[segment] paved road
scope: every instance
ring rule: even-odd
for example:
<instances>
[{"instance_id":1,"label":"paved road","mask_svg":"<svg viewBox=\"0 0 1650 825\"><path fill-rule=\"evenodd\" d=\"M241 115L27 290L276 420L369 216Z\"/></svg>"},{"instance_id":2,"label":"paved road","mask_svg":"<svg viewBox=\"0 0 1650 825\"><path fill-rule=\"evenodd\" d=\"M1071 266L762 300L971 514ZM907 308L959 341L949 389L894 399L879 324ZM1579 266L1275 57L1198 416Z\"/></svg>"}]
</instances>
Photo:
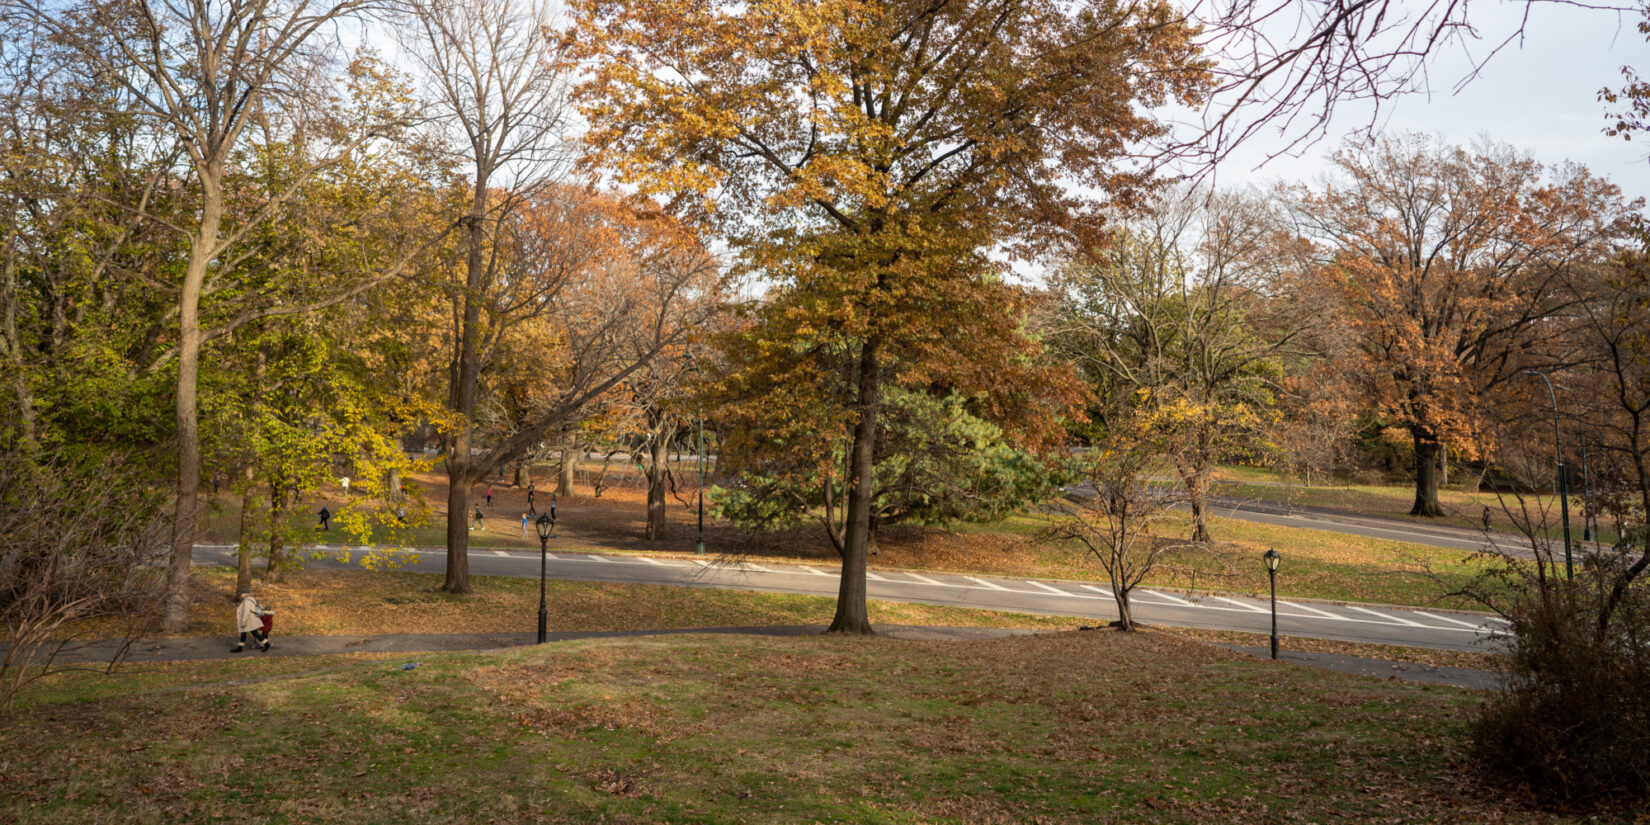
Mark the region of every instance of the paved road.
<instances>
[{"instance_id":1,"label":"paved road","mask_svg":"<svg viewBox=\"0 0 1650 825\"><path fill-rule=\"evenodd\" d=\"M1116 618L1114 597L1104 583L902 571L869 571L868 596L874 599L1112 620ZM712 559L564 553L551 553L547 573L555 579L682 586L835 596L838 590L838 570L824 565L732 563ZM1493 635L1504 625L1489 614L1367 605L1347 605L1301 600L1278 601L1279 633L1285 635L1370 643L1481 651L1495 644ZM1255 599L1137 588L1132 601L1136 620L1141 623L1261 633L1270 632L1269 603ZM539 574L540 555L523 550L470 549L469 564L472 575L533 577ZM195 549L196 564L235 565L233 547L205 544ZM433 573L445 572L445 551L434 549L421 552L409 569ZM334 559L309 562L319 566L346 566Z\"/></svg>"},{"instance_id":2,"label":"paved road","mask_svg":"<svg viewBox=\"0 0 1650 825\"><path fill-rule=\"evenodd\" d=\"M1476 551L1490 548L1519 557L1529 557L1532 551L1528 541L1523 535L1480 531L1467 528L1417 523L1387 518L1351 514L1320 508L1221 496L1211 496L1212 512L1218 516L1268 524L1325 531L1470 551Z\"/></svg>"}]
</instances>

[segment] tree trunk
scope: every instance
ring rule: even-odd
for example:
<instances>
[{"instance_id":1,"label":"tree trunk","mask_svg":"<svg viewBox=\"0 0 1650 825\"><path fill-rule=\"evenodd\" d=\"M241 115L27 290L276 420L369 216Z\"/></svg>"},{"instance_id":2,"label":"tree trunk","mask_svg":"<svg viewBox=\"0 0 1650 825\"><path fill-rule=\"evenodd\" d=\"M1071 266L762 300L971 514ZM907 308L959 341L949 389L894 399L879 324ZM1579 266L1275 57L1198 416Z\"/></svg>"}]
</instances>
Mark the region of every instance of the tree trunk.
<instances>
[{"instance_id":1,"label":"tree trunk","mask_svg":"<svg viewBox=\"0 0 1650 825\"><path fill-rule=\"evenodd\" d=\"M238 540L237 577L236 594L249 590L251 585L252 571L252 535L255 523L254 509L257 505L254 469L250 465L244 470L246 487L242 495Z\"/></svg>"},{"instance_id":2,"label":"tree trunk","mask_svg":"<svg viewBox=\"0 0 1650 825\"><path fill-rule=\"evenodd\" d=\"M564 438L561 448L561 461L559 469L559 477L556 494L560 496L571 496L575 494L574 488L575 472L578 460L578 438L576 433L570 431Z\"/></svg>"},{"instance_id":3,"label":"tree trunk","mask_svg":"<svg viewBox=\"0 0 1650 825\"><path fill-rule=\"evenodd\" d=\"M480 475L474 464L472 436L480 363L481 315L485 296L484 225L487 212L487 180L490 169L477 169L471 212L467 219L466 286L454 365L451 371L451 408L457 415L456 427L447 440L446 460L448 481L447 546L446 573L442 591L463 595L471 592L467 557L470 487Z\"/></svg>"},{"instance_id":4,"label":"tree trunk","mask_svg":"<svg viewBox=\"0 0 1650 825\"><path fill-rule=\"evenodd\" d=\"M1409 515L1434 517L1443 515L1438 496L1438 456L1440 448L1439 440L1428 431L1420 428L1412 428L1416 465L1416 477L1415 500Z\"/></svg>"},{"instance_id":5,"label":"tree trunk","mask_svg":"<svg viewBox=\"0 0 1650 825\"><path fill-rule=\"evenodd\" d=\"M1126 632L1131 632L1135 630L1136 626L1132 618L1132 611L1130 605L1129 591L1120 588L1115 591L1115 602L1119 615L1117 629Z\"/></svg>"},{"instance_id":6,"label":"tree trunk","mask_svg":"<svg viewBox=\"0 0 1650 825\"><path fill-rule=\"evenodd\" d=\"M513 475L512 482L512 487L518 489L525 489L528 485L530 481L528 470L528 465L525 461L516 464Z\"/></svg>"},{"instance_id":7,"label":"tree trunk","mask_svg":"<svg viewBox=\"0 0 1650 825\"><path fill-rule=\"evenodd\" d=\"M1449 485L1449 455L1447 447L1441 445L1439 452L1439 481L1440 485Z\"/></svg>"},{"instance_id":8,"label":"tree trunk","mask_svg":"<svg viewBox=\"0 0 1650 825\"><path fill-rule=\"evenodd\" d=\"M868 635L874 633L868 621L866 583L873 487L874 449L880 405L880 375L876 339L866 340L861 354L857 387L858 420L855 426L850 465L850 483L843 549L843 562L835 615L827 632Z\"/></svg>"},{"instance_id":9,"label":"tree trunk","mask_svg":"<svg viewBox=\"0 0 1650 825\"><path fill-rule=\"evenodd\" d=\"M1208 527L1208 511L1209 469L1207 464L1188 466L1182 474L1182 479L1186 485L1192 517L1192 533L1189 541L1206 545L1212 541Z\"/></svg>"},{"instance_id":10,"label":"tree trunk","mask_svg":"<svg viewBox=\"0 0 1650 825\"><path fill-rule=\"evenodd\" d=\"M271 502L271 523L269 553L265 578L266 582L280 582L283 578L283 567L285 555L285 540L288 527L289 506L287 492L272 486L270 494Z\"/></svg>"},{"instance_id":11,"label":"tree trunk","mask_svg":"<svg viewBox=\"0 0 1650 825\"><path fill-rule=\"evenodd\" d=\"M37 413L28 376L24 368L23 345L16 326L17 292L17 232L15 228L8 235L4 271L4 282L0 284L0 310L4 310L0 322L0 332L8 358L18 413L19 433L19 448L32 459L38 455L38 444L36 423Z\"/></svg>"},{"instance_id":12,"label":"tree trunk","mask_svg":"<svg viewBox=\"0 0 1650 825\"><path fill-rule=\"evenodd\" d=\"M187 623L190 600L189 575L196 530L200 481L200 449L198 425L198 386L201 340L199 305L205 279L217 243L221 218L221 170L208 163L201 171L202 209L198 233L191 241L190 257L180 289L179 310L178 372L176 381L175 414L179 456L174 515L162 627L171 633L183 630Z\"/></svg>"},{"instance_id":13,"label":"tree trunk","mask_svg":"<svg viewBox=\"0 0 1650 825\"><path fill-rule=\"evenodd\" d=\"M666 513L666 476L669 446L674 434L672 428L660 426L656 428L658 434L651 446L651 465L648 469L648 484L646 536L648 540L661 540L665 538L667 530Z\"/></svg>"},{"instance_id":14,"label":"tree trunk","mask_svg":"<svg viewBox=\"0 0 1650 825\"><path fill-rule=\"evenodd\" d=\"M388 470L386 477L386 498L393 501L401 501L403 497L400 492L401 480L400 472L399 468L392 468Z\"/></svg>"}]
</instances>

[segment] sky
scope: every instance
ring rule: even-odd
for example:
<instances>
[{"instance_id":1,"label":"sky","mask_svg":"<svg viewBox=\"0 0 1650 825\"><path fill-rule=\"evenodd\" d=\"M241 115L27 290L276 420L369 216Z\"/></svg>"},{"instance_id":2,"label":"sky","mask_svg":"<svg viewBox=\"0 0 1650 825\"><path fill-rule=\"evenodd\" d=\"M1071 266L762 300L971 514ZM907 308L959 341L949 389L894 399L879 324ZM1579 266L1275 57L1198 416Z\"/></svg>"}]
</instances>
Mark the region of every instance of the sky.
<instances>
[{"instance_id":1,"label":"sky","mask_svg":"<svg viewBox=\"0 0 1650 825\"><path fill-rule=\"evenodd\" d=\"M1470 8L1481 39L1436 55L1429 70L1432 91L1387 102L1377 123L1382 131L1413 131L1440 136L1450 144L1468 144L1481 136L1512 145L1549 166L1566 160L1581 163L1620 186L1629 197L1650 196L1650 134L1631 142L1602 135L1607 107L1596 98L1600 88L1622 86L1621 65L1634 65L1641 74L1650 74L1650 45L1635 28L1636 18L1556 3L1533 4L1525 35L1488 60L1480 75L1458 90L1454 87L1470 72L1472 64L1515 31L1524 3L1503 1ZM1324 159L1348 131L1359 131L1370 122L1369 107L1347 107L1338 112L1327 137L1297 157L1279 157L1257 168L1282 142L1263 133L1218 168L1217 182L1222 186L1315 180L1328 169Z\"/></svg>"}]
</instances>

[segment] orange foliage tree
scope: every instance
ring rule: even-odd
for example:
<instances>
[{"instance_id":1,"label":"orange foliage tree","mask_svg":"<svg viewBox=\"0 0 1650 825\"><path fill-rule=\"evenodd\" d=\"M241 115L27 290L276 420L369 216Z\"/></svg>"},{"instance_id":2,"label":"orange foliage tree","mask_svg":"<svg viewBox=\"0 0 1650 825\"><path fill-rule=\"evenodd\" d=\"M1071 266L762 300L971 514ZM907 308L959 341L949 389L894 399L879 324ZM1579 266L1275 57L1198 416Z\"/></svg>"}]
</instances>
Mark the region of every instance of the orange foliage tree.
<instances>
[{"instance_id":1,"label":"orange foliage tree","mask_svg":"<svg viewBox=\"0 0 1650 825\"><path fill-rule=\"evenodd\" d=\"M1343 178L1318 192L1297 190L1293 206L1299 230L1316 244L1320 275L1338 297L1355 342L1352 351L1337 354L1344 370L1378 412L1406 430L1413 442L1416 467L1413 515L1440 516L1437 469L1442 446L1466 458L1484 457L1494 446L1486 425L1494 398L1515 383L1523 370L1560 368L1578 358L1578 344L1557 319L1575 309L1576 297L1563 286L1566 271L1607 257L1610 241L1621 229L1628 207L1616 187L1576 166L1562 167L1548 180L1541 165L1502 146L1446 147L1420 136L1400 136L1341 151L1333 159Z\"/></svg>"},{"instance_id":2,"label":"orange foliage tree","mask_svg":"<svg viewBox=\"0 0 1650 825\"><path fill-rule=\"evenodd\" d=\"M842 578L833 632L869 633L864 586L876 443L884 387L891 381L924 380L982 396L986 409L1023 391L1001 380L1027 349L984 252L994 247L1024 251L1071 230L1089 206L1067 186L1075 180L1117 200L1131 200L1149 178L1124 160L1132 144L1163 134L1147 107L1199 99L1209 79L1189 29L1167 3L1033 0L825 0L793 4L635 0L580 0L574 38L592 76L582 95L593 142L624 179L727 232L737 243L744 267L770 283L749 342L758 355L736 379L750 387L836 387L819 411L852 432ZM816 381L826 371L843 380Z\"/></svg>"}]
</instances>

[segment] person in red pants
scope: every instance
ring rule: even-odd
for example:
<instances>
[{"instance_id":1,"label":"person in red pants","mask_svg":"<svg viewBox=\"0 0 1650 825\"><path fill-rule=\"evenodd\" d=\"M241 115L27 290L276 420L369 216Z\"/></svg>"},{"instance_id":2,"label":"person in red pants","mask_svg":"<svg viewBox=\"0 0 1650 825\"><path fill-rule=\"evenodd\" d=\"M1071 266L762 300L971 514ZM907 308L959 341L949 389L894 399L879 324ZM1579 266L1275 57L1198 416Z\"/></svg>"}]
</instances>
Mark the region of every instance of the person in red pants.
<instances>
[{"instance_id":1,"label":"person in red pants","mask_svg":"<svg viewBox=\"0 0 1650 825\"><path fill-rule=\"evenodd\" d=\"M237 608L236 619L239 638L231 653L243 652L249 632L261 651L267 652L271 646L266 629L265 616L274 613L260 605L253 597L249 591L241 591L239 595L240 600Z\"/></svg>"}]
</instances>

